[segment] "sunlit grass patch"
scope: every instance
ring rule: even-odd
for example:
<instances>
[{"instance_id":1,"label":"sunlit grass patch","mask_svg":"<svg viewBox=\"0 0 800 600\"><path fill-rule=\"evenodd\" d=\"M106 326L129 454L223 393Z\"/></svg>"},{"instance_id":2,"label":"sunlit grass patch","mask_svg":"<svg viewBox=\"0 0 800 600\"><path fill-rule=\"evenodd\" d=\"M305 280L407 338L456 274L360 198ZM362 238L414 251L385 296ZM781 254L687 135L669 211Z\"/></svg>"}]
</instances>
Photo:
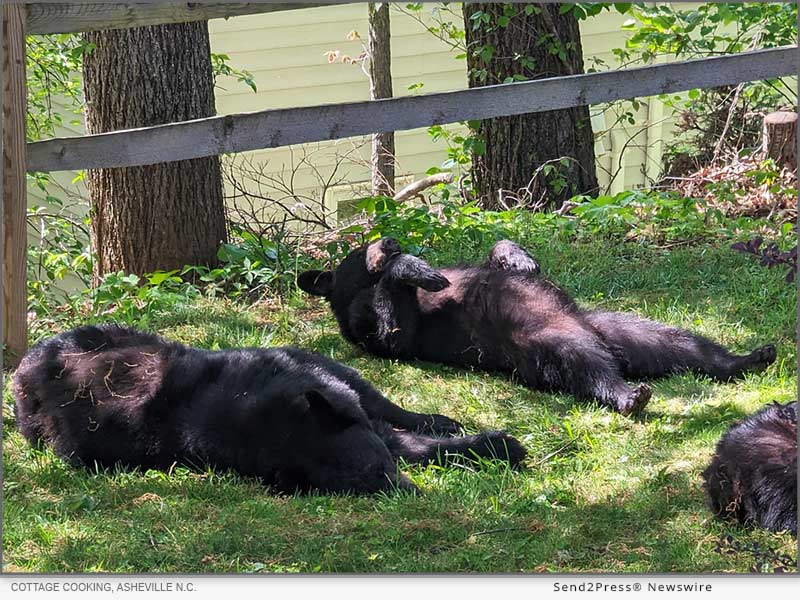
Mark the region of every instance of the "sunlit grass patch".
<instances>
[{"instance_id":1,"label":"sunlit grass patch","mask_svg":"<svg viewBox=\"0 0 800 600\"><path fill-rule=\"evenodd\" d=\"M687 373L653 383L654 395L644 414L632 420L595 405L577 404L572 397L531 391L510 377L425 363L408 363L371 357L344 341L324 302L301 295L251 304L202 297L151 318L146 327L168 338L207 348L293 344L316 351L354 367L395 402L408 409L442 413L463 422L470 432L503 428L522 441L528 452L524 470L514 473L501 464L401 467L423 492L419 495L398 493L373 496L275 496L254 481L228 473L195 472L175 467L170 473L76 470L50 452L31 449L16 431L8 382L3 393L4 526L3 555L6 569L18 571L333 572L749 571L758 560L750 552L716 553L717 542L728 534L741 543L796 556L796 540L787 534L773 534L715 520L706 507L701 475L719 438L731 424L769 402L794 400L796 393L796 290L784 282L782 273L765 269L725 247L708 244L664 250L607 242L559 245L536 239L530 244L546 275L569 290L581 304L607 310L627 310L710 336L743 352L768 341L778 344L778 361L763 372L726 385ZM430 260L445 262L456 259L445 251Z\"/></svg>"}]
</instances>

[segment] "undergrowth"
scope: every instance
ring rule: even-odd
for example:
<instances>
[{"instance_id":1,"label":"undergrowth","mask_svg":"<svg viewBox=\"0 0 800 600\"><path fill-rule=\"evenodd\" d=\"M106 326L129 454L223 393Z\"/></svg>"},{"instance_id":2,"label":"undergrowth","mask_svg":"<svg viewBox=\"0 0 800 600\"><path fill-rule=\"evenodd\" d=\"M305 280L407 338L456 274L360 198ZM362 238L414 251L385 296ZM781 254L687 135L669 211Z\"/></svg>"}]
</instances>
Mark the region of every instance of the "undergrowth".
<instances>
[{"instance_id":1,"label":"undergrowth","mask_svg":"<svg viewBox=\"0 0 800 600\"><path fill-rule=\"evenodd\" d=\"M486 211L471 203L461 203L445 193L439 202L406 205L385 197L368 197L357 205L363 217L340 231L340 237L319 247L299 237L293 241L263 239L243 230L232 231L233 242L220 246L216 267L186 266L182 269L139 276L120 272L107 274L92 288L74 282L91 282L92 262L84 241L76 240L68 222L55 220L45 230L48 241L29 248L29 307L36 317L32 327L35 341L55 326L63 326L75 319L87 320L114 318L125 323L146 323L153 314L198 297L224 297L245 302L294 293L296 274L306 269L337 264L351 250L362 243L385 236L397 237L406 252L426 256L443 251L458 258L474 255L476 250L503 238L526 240L547 239L554 243L571 244L594 240L627 241L638 247L667 248L714 240L721 244L743 243L756 236L767 241L776 251L788 251L797 238L793 225L742 216L731 218L700 200L681 197L673 192L626 191L612 196L573 197L571 209L563 214L516 210ZM73 291L62 292L64 280L73 282Z\"/></svg>"}]
</instances>

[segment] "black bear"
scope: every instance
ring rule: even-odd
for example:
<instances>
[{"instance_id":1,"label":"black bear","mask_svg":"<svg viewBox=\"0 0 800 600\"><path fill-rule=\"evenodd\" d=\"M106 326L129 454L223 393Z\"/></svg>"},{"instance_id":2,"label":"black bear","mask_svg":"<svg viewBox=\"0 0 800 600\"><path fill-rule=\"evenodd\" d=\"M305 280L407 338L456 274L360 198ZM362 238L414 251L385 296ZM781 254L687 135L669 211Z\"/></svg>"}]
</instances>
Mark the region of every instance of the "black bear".
<instances>
[{"instance_id":1,"label":"black bear","mask_svg":"<svg viewBox=\"0 0 800 600\"><path fill-rule=\"evenodd\" d=\"M515 438L498 431L463 437L447 437L461 430L459 424L446 416L411 413L392 403L353 370L320 355L289 348L211 351L192 348L132 329L107 325L81 327L40 343L27 353L14 377L15 412L18 428L32 445L50 444L57 453L75 464L166 469L176 463L194 467L211 466L261 478L264 483L284 492L307 491L369 493L396 487L412 490L414 485L396 470L397 457L412 463L447 460L454 455L502 458L516 467L526 452Z\"/></svg>"},{"instance_id":2,"label":"black bear","mask_svg":"<svg viewBox=\"0 0 800 600\"><path fill-rule=\"evenodd\" d=\"M305 291L328 299L344 336L350 341L379 356L422 360L515 373L530 387L541 390L570 393L582 400L595 400L626 415L640 410L650 398L651 390L646 384L631 386L624 379L648 379L691 369L719 380L729 380L749 371L762 370L776 359L775 346L767 345L740 357L711 341L686 331L627 314L582 310L565 291L538 275L540 266L522 248L507 240L496 243L484 265L433 269L423 259L402 253L398 241L386 237L351 252L334 271L306 271L298 276L298 286Z\"/></svg>"},{"instance_id":3,"label":"black bear","mask_svg":"<svg viewBox=\"0 0 800 600\"><path fill-rule=\"evenodd\" d=\"M797 535L797 474L798 462L797 439L797 402L786 404L772 404L731 427L718 443L715 455L704 473L705 485L713 513L719 517L736 519L743 524L754 524L772 531L788 531Z\"/></svg>"}]
</instances>

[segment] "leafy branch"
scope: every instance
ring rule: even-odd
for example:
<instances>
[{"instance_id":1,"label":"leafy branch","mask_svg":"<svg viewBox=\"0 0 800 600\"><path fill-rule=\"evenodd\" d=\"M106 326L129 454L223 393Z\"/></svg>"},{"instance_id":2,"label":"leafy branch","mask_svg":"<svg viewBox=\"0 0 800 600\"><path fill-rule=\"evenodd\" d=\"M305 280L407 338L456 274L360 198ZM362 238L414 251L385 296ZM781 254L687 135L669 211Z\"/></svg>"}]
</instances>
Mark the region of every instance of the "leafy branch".
<instances>
[{"instance_id":1,"label":"leafy branch","mask_svg":"<svg viewBox=\"0 0 800 600\"><path fill-rule=\"evenodd\" d=\"M798 249L796 244L792 249L785 251L781 250L776 242L771 242L762 248L763 240L760 235L745 242L738 242L733 244L731 248L736 251L752 255L760 258L760 265L769 268L781 265L789 267L785 278L787 283L791 283L795 280L795 276L797 271L797 253Z\"/></svg>"}]
</instances>

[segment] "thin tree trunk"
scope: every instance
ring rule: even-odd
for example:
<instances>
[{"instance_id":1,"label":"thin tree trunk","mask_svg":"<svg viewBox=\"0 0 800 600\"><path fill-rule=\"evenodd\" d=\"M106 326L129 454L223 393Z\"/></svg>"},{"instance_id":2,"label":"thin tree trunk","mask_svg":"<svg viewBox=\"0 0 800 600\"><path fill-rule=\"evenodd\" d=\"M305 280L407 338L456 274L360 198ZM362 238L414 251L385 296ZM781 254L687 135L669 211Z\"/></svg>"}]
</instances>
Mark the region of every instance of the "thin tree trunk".
<instances>
[{"instance_id":1,"label":"thin tree trunk","mask_svg":"<svg viewBox=\"0 0 800 600\"><path fill-rule=\"evenodd\" d=\"M210 157L139 167L90 170L87 175L91 206L93 248L95 255L95 277L119 270L140 275L153 271L180 268L188 264L210 265L215 263L218 246L227 239L219 157ZM196 22L85 33L86 40L97 47L84 57L84 74L87 131L92 134L212 116L216 113L207 22Z\"/></svg>"},{"instance_id":2,"label":"thin tree trunk","mask_svg":"<svg viewBox=\"0 0 800 600\"><path fill-rule=\"evenodd\" d=\"M557 207L573 195L597 190L594 144L588 105L566 109L483 120L476 130L484 152L473 154L472 178L474 187L485 208L498 209L521 200L531 205ZM584 72L579 24L571 12L561 13L559 4L542 4L465 3L463 7L468 52L467 57L470 88L524 79L528 80L576 74Z\"/></svg>"},{"instance_id":3,"label":"thin tree trunk","mask_svg":"<svg viewBox=\"0 0 800 600\"><path fill-rule=\"evenodd\" d=\"M391 66L390 28L389 3L369 3L369 69L372 100L393 97ZM392 196L394 190L395 182L395 143L394 132L385 132L373 135L372 148L372 194Z\"/></svg>"}]
</instances>

